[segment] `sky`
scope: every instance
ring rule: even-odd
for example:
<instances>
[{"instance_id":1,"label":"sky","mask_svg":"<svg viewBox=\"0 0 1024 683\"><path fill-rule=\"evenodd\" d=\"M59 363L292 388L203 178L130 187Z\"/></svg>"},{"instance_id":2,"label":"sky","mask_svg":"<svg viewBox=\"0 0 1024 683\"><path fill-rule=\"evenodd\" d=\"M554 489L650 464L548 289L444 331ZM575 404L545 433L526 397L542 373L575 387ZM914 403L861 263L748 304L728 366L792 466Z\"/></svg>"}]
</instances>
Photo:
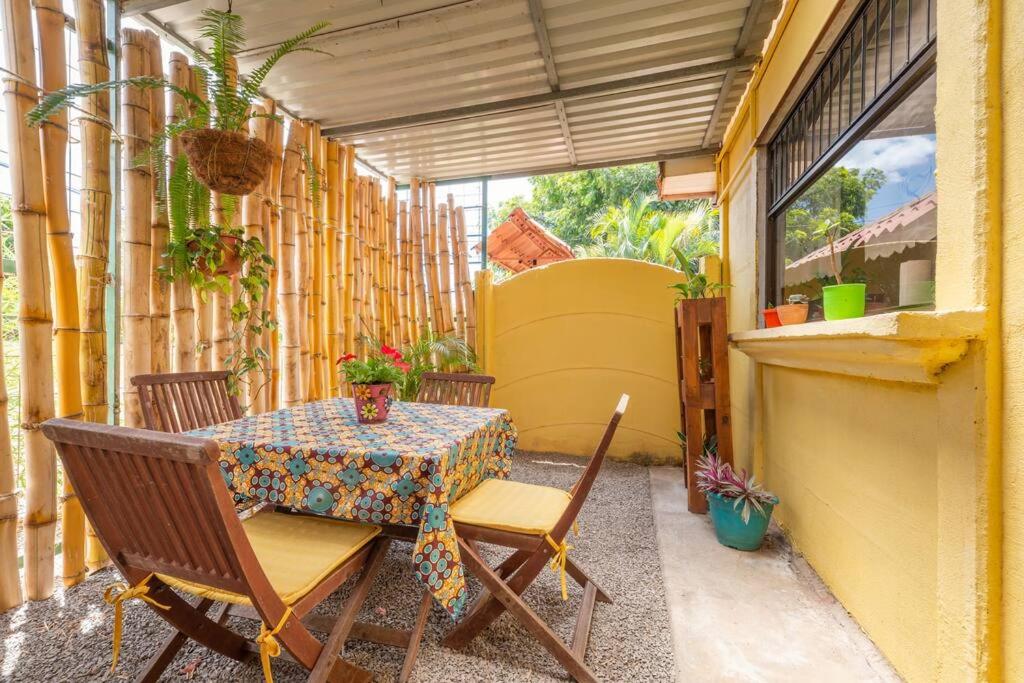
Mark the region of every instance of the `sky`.
<instances>
[{"instance_id":1,"label":"sky","mask_svg":"<svg viewBox=\"0 0 1024 683\"><path fill-rule=\"evenodd\" d=\"M886 183L874 196L867 207L865 222L869 223L935 190L935 134L924 134L862 140L837 165L865 170L871 168L881 169L886 175Z\"/></svg>"},{"instance_id":2,"label":"sky","mask_svg":"<svg viewBox=\"0 0 1024 683\"><path fill-rule=\"evenodd\" d=\"M488 203L491 207L499 205L508 198L521 194L524 198L529 199L532 193L532 189L528 177L523 177L519 178L494 180L488 182Z\"/></svg>"}]
</instances>

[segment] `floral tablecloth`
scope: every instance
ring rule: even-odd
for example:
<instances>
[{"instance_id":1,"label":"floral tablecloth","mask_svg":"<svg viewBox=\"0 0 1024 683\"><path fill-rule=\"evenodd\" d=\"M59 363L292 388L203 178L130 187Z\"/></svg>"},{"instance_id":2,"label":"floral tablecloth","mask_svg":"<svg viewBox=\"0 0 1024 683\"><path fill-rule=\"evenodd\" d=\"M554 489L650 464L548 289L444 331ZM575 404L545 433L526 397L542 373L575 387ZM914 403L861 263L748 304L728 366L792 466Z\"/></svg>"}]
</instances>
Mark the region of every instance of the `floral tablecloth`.
<instances>
[{"instance_id":1,"label":"floral tablecloth","mask_svg":"<svg viewBox=\"0 0 1024 683\"><path fill-rule=\"evenodd\" d=\"M220 470L239 501L263 500L311 512L370 523L419 525L419 532L414 547L414 562L418 576L454 619L459 617L466 603L465 579L448 506L488 477L507 478L518 435L506 410L395 402L386 423L358 424L351 399L337 398L287 408L189 432L218 441L221 451Z\"/></svg>"}]
</instances>

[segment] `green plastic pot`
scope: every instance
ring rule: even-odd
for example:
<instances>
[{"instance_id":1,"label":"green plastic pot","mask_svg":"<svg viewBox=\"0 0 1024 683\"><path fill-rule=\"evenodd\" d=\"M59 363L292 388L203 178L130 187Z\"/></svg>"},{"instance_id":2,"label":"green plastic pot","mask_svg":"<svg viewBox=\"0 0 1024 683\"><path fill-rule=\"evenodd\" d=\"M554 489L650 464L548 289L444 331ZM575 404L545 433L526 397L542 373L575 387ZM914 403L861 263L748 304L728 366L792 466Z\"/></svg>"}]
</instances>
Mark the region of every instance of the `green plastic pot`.
<instances>
[{"instance_id":1,"label":"green plastic pot","mask_svg":"<svg viewBox=\"0 0 1024 683\"><path fill-rule=\"evenodd\" d=\"M823 287L823 304L825 320L838 320L862 317L865 311L866 291L866 285L862 283L844 284Z\"/></svg>"},{"instance_id":2,"label":"green plastic pot","mask_svg":"<svg viewBox=\"0 0 1024 683\"><path fill-rule=\"evenodd\" d=\"M754 551L760 548L767 530L774 507L778 502L777 497L774 502L764 505L765 513L763 514L752 508L748 522L744 523L741 514L741 508L734 507L734 499L726 498L718 494L709 492L707 496L709 511L719 543L725 546L744 551Z\"/></svg>"}]
</instances>

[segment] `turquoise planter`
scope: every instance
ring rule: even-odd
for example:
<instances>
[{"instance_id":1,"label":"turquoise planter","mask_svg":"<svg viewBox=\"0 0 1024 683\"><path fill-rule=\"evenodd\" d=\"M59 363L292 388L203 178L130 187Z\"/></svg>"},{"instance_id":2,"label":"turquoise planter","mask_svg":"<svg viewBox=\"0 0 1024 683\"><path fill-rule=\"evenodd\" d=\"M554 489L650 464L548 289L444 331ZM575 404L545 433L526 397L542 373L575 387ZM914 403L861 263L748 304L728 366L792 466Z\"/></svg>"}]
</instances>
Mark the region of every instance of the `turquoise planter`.
<instances>
[{"instance_id":1,"label":"turquoise planter","mask_svg":"<svg viewBox=\"0 0 1024 683\"><path fill-rule=\"evenodd\" d=\"M763 515L753 508L748 523L744 523L741 516L742 505L739 509L734 509L732 499L728 499L714 493L708 493L709 513L713 523L718 541L725 546L745 551L754 551L760 547L769 524L772 512L779 499L765 506L766 514Z\"/></svg>"}]
</instances>

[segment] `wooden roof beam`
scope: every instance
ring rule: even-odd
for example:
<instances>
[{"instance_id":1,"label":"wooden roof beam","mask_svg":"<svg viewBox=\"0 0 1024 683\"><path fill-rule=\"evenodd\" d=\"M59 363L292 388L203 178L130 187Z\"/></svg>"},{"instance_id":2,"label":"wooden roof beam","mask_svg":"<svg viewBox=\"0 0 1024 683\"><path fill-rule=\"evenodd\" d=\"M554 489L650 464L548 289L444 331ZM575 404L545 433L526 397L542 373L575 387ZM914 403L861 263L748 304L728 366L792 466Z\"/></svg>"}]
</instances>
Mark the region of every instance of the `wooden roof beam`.
<instances>
[{"instance_id":1,"label":"wooden roof beam","mask_svg":"<svg viewBox=\"0 0 1024 683\"><path fill-rule=\"evenodd\" d=\"M590 98L617 92L627 92L654 85L688 80L749 66L758 60L754 57L739 57L726 60L675 69L545 93L448 109L330 127L323 130L324 135L338 137L452 121L484 115L527 109L556 102Z\"/></svg>"}]
</instances>

